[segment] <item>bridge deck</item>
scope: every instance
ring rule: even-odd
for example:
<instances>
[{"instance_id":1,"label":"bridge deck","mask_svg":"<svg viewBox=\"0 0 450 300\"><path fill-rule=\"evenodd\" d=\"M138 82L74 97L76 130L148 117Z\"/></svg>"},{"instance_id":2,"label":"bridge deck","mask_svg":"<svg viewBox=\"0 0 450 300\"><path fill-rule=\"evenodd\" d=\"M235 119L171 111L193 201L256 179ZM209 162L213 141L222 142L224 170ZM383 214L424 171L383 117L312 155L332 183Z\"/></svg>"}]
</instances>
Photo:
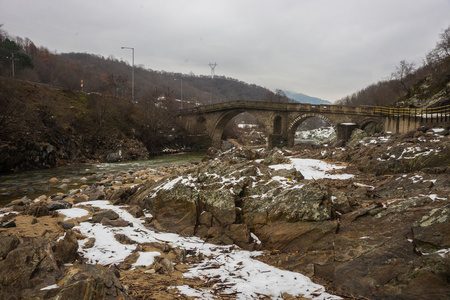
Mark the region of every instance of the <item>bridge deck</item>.
<instances>
[{"instance_id":1,"label":"bridge deck","mask_svg":"<svg viewBox=\"0 0 450 300\"><path fill-rule=\"evenodd\" d=\"M374 106L366 106L328 105L319 105L303 103L281 103L260 101L238 100L227 102L200 106L195 108L179 111L180 114L195 114L222 111L234 109L249 109L294 112L315 112L335 114L375 115L378 116L415 118L428 119L439 119L446 122L450 120L450 105L433 108L397 108Z\"/></svg>"},{"instance_id":2,"label":"bridge deck","mask_svg":"<svg viewBox=\"0 0 450 300\"><path fill-rule=\"evenodd\" d=\"M181 113L200 113L213 112L234 109L251 109L264 110L281 111L296 112L294 111L303 112L311 112L342 113L351 113L369 115L380 114L375 112L376 107L368 106L357 106L335 105L320 105L301 103L282 103L258 101L240 100L233 101L208 105L204 105L191 109L185 110Z\"/></svg>"}]
</instances>

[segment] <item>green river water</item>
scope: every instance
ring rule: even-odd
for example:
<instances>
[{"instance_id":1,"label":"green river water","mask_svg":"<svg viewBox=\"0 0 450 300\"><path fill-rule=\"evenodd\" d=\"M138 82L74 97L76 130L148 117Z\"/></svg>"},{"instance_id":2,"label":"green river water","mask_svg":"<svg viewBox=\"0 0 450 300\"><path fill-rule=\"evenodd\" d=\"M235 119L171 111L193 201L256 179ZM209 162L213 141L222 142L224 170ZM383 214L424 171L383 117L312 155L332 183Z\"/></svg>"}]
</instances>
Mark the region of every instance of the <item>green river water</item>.
<instances>
[{"instance_id":1,"label":"green river water","mask_svg":"<svg viewBox=\"0 0 450 300\"><path fill-rule=\"evenodd\" d=\"M133 172L149 168L155 168L160 166L183 165L195 161L201 161L205 153L201 153L186 153L157 156L145 161L136 161L113 163L104 163L82 164L58 167L50 169L27 171L10 174L0 175L0 207L4 206L13 200L27 197L32 200L41 195L50 195L59 192L67 192L59 188L62 179L69 179L68 188L72 189L84 184L88 184L102 179L103 175L120 172ZM49 184L48 180L55 177L60 181L55 184ZM84 177L88 178L88 181L80 181Z\"/></svg>"}]
</instances>

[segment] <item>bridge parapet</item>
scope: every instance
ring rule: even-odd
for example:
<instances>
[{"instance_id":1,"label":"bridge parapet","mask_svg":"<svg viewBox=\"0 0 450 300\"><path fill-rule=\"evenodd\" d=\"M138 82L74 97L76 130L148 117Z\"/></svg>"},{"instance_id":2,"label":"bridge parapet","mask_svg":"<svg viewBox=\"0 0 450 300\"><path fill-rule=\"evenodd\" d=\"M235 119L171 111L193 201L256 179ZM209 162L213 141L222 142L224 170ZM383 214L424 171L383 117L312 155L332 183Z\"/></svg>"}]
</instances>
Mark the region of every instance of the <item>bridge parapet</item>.
<instances>
[{"instance_id":1,"label":"bridge parapet","mask_svg":"<svg viewBox=\"0 0 450 300\"><path fill-rule=\"evenodd\" d=\"M283 111L293 112L296 111L317 112L336 113L366 114L371 115L375 114L375 107L364 106L352 106L338 105L318 104L296 103L283 103L259 101L241 100L237 100L228 102L204 105L191 109L184 110L179 114L204 113L216 111L235 109L255 109L260 110Z\"/></svg>"}]
</instances>

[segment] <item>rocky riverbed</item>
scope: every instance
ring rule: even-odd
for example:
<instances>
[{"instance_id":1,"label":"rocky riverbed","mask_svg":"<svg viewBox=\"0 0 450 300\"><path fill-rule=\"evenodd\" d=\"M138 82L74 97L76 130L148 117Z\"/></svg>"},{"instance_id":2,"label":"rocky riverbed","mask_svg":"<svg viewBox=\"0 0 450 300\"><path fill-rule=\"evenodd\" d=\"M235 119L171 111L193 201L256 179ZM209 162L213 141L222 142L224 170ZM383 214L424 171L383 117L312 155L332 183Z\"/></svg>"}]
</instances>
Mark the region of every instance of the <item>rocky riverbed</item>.
<instances>
[{"instance_id":1,"label":"rocky riverbed","mask_svg":"<svg viewBox=\"0 0 450 300\"><path fill-rule=\"evenodd\" d=\"M450 293L450 173L449 162L450 141L447 129L423 129L405 135L381 134L371 137L357 136L345 147L315 147L266 151L262 150L236 149L225 152L210 148L203 161L180 167L149 169L104 176L99 182L49 196L42 196L34 200L17 199L1 211L0 298L71 299L103 298L108 299L335 299L446 299Z\"/></svg>"}]
</instances>

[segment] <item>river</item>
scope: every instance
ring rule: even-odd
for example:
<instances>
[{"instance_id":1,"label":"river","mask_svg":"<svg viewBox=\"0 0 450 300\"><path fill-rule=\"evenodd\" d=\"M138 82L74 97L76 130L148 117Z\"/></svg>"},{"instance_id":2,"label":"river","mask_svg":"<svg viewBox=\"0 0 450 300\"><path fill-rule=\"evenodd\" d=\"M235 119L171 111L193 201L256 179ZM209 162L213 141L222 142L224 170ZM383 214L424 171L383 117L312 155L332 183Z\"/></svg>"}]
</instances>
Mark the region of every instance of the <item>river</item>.
<instances>
[{"instance_id":1,"label":"river","mask_svg":"<svg viewBox=\"0 0 450 300\"><path fill-rule=\"evenodd\" d=\"M205 153L203 152L193 152L152 157L151 159L143 161L134 161L114 163L104 163L80 164L65 166L49 169L26 171L16 173L0 175L0 207L4 206L13 200L27 197L32 200L41 195L50 195L59 192L65 192L66 190L59 188L63 179L70 180L67 184L69 189L75 188L80 185L87 184L100 180L106 174L121 172L134 172L140 170L162 166L180 165L187 164L193 161L201 161ZM57 178L59 182L55 184L48 183L51 178ZM84 177L86 180L80 180Z\"/></svg>"}]
</instances>

